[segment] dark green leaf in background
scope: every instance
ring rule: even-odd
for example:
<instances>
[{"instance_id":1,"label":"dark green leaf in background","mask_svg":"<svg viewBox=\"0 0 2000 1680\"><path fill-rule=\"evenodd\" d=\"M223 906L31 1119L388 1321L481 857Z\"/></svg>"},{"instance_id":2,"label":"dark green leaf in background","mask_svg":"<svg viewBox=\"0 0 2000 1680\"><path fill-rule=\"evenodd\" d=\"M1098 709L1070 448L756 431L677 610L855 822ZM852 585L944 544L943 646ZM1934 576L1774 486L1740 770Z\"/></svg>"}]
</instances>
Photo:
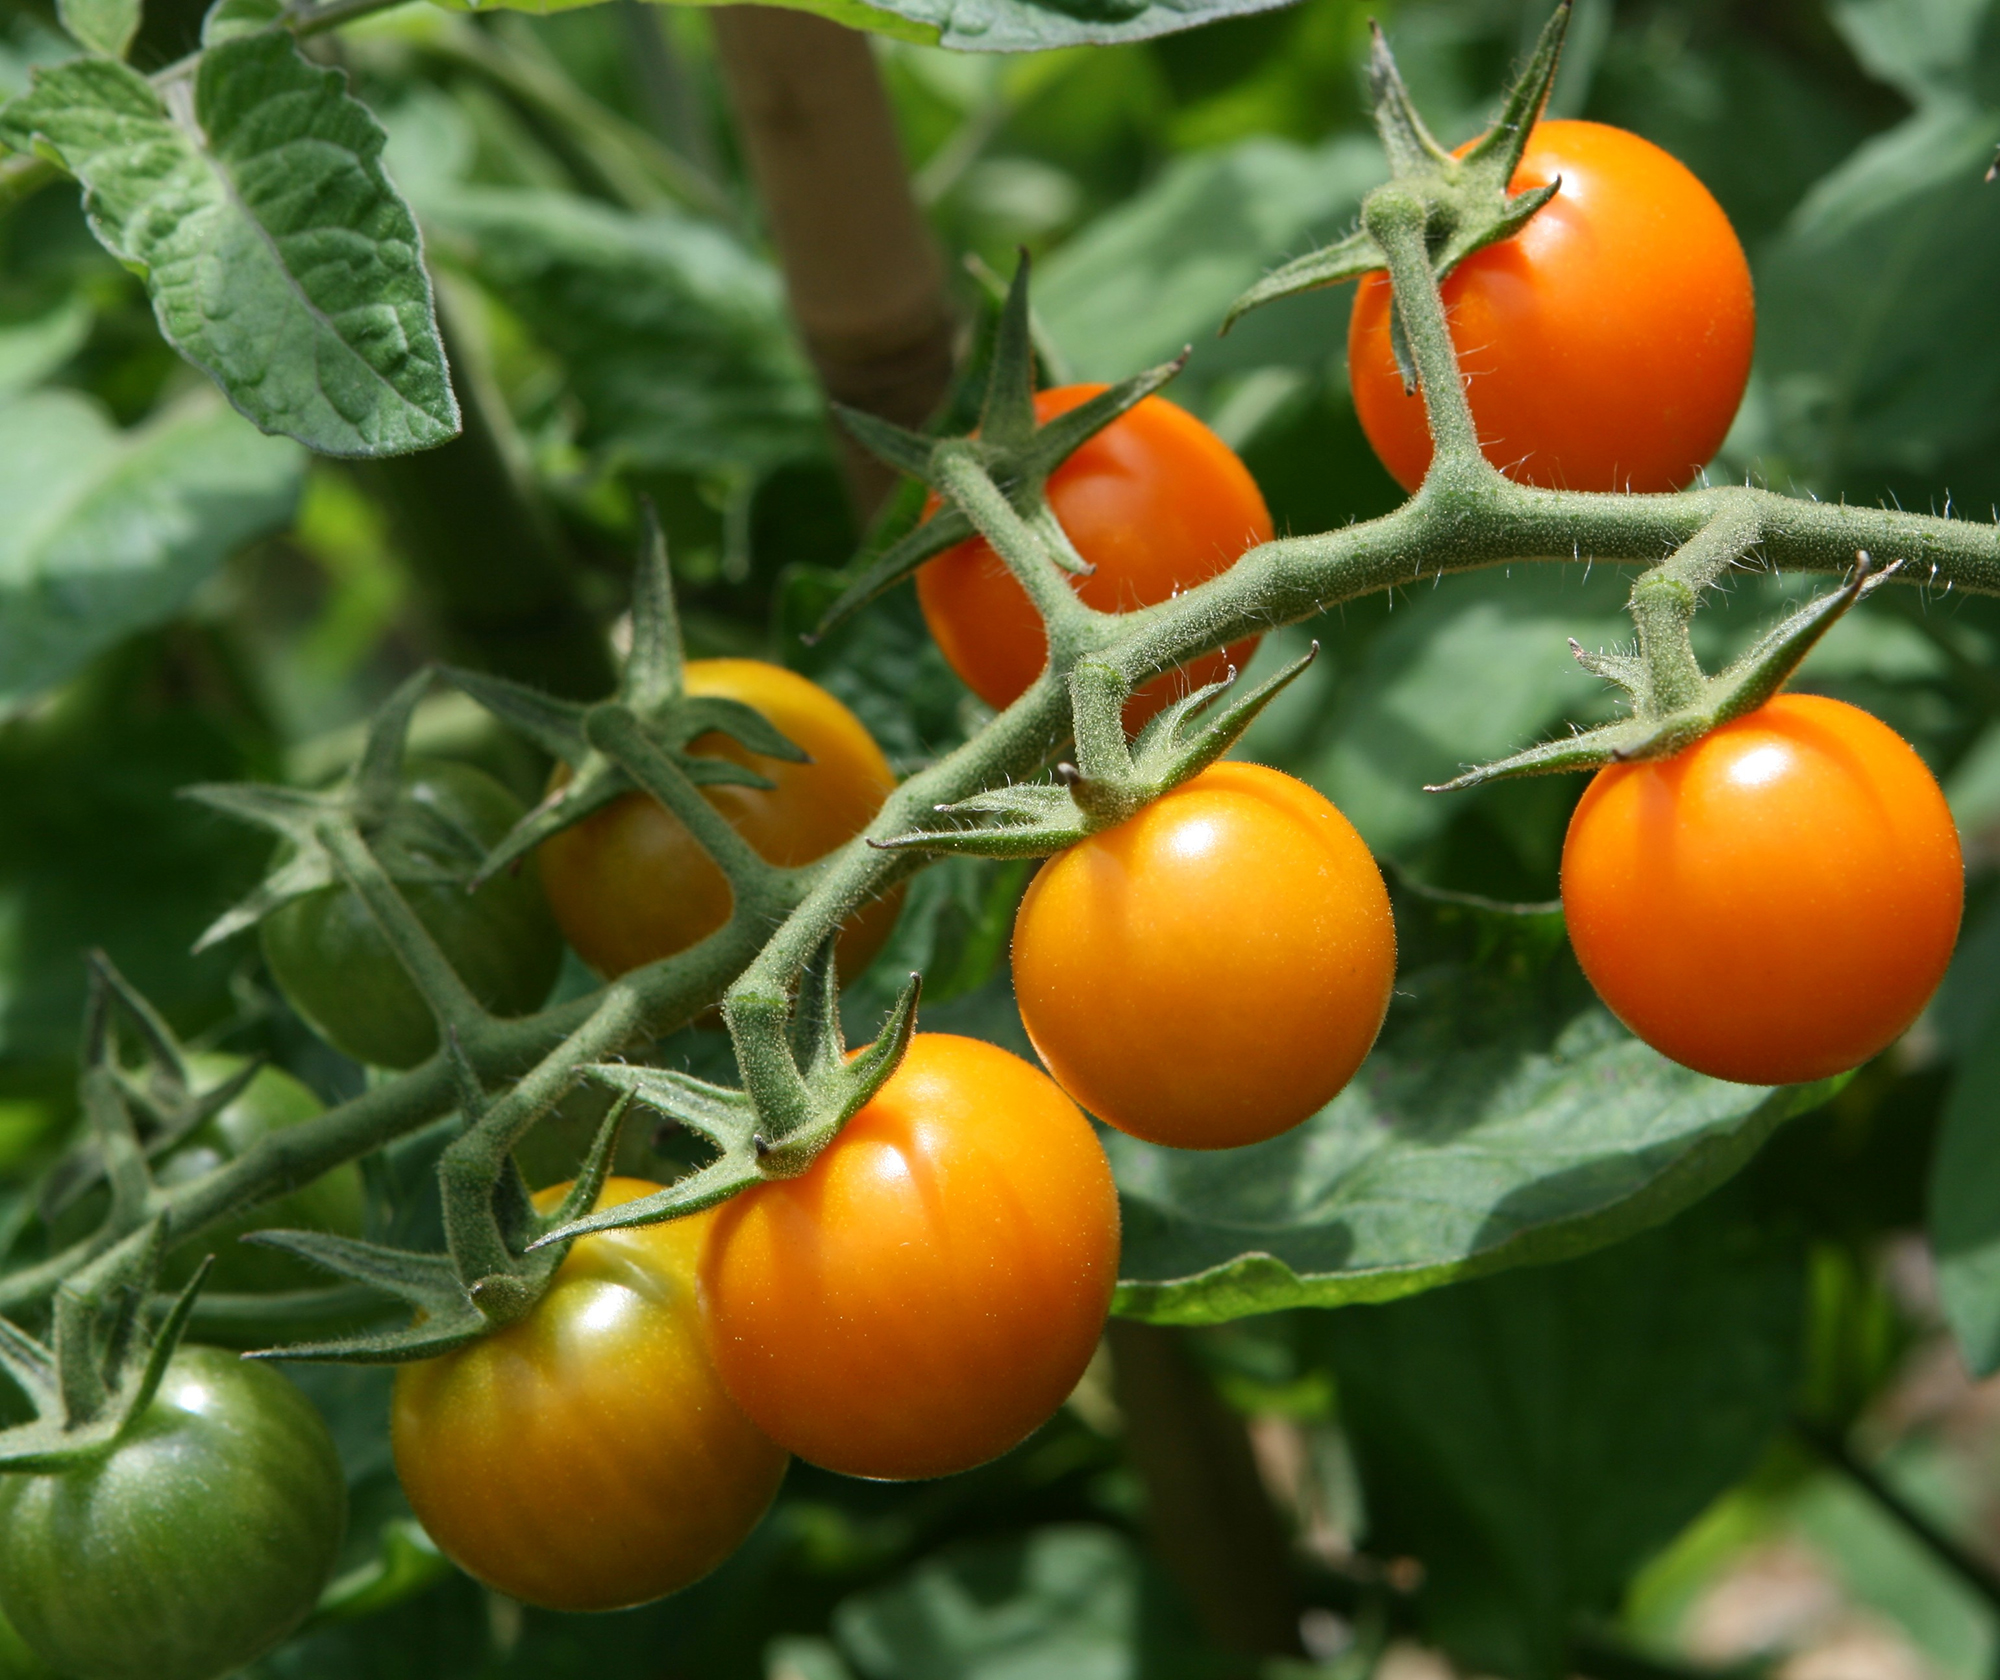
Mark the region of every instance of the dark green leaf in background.
<instances>
[{"instance_id":1,"label":"dark green leaf in background","mask_svg":"<svg viewBox=\"0 0 2000 1680\"><path fill-rule=\"evenodd\" d=\"M1795 1242L1754 1228L1721 1198L1650 1234L1572 1264L1523 1270L1410 1300L1331 1314L1323 1329L1339 1382L1341 1411L1367 1493L1371 1553L1416 1558L1425 1570L1419 1603L1428 1631L1469 1670L1542 1680L1569 1672L1564 1648L1578 1614L1610 1612L1627 1576L1752 1467L1786 1418L1796 1377L1803 1308L1803 1255Z\"/></svg>"},{"instance_id":2,"label":"dark green leaf in background","mask_svg":"<svg viewBox=\"0 0 2000 1680\"><path fill-rule=\"evenodd\" d=\"M108 248L145 274L162 330L174 345L211 375L240 410L265 430L289 435L325 454L358 456L402 453L443 442L459 429L415 221L379 165L383 132L366 108L346 95L342 75L308 64L283 32L231 38L201 55L192 90L174 83L165 98L138 74L107 60L80 60L38 72L31 92L0 111L0 134L18 148L46 145L84 182L93 226Z\"/></svg>"},{"instance_id":3,"label":"dark green leaf in background","mask_svg":"<svg viewBox=\"0 0 2000 1680\"><path fill-rule=\"evenodd\" d=\"M1981 1030L1968 1046L1948 1100L1932 1168L1930 1195L1930 1236L1935 1250L1942 1303L1969 1369L1982 1378L2000 1369L2000 1031L2000 1017L1989 1009Z\"/></svg>"},{"instance_id":4,"label":"dark green leaf in background","mask_svg":"<svg viewBox=\"0 0 2000 1680\"><path fill-rule=\"evenodd\" d=\"M242 542L289 524L297 500L303 457L291 443L261 436L210 396L181 404L128 434L117 431L88 397L51 389L0 406L0 573L0 709L19 702L63 680L121 637L171 618L205 577Z\"/></svg>"}]
</instances>

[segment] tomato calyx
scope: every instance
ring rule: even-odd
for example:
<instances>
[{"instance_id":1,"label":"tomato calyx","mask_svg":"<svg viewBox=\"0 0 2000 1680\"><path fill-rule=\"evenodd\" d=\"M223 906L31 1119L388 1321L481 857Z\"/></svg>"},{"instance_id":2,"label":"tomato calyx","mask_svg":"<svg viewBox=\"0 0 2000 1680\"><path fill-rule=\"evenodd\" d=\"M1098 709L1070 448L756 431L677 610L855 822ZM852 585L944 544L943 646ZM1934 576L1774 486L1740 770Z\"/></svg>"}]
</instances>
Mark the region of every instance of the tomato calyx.
<instances>
[{"instance_id":1,"label":"tomato calyx","mask_svg":"<svg viewBox=\"0 0 2000 1680\"><path fill-rule=\"evenodd\" d=\"M1121 824L1147 804L1200 773L1230 749L1267 705L1312 663L1320 648L1318 642L1251 691L1228 697L1238 673L1190 693L1151 718L1134 741L1127 743L1122 711L1132 685L1103 661L1085 659L1072 672L1070 685L1075 723L1076 761L1056 764L1053 781L1010 785L935 808L949 825L921 828L869 843L883 850L943 855L956 854L1008 859L1042 857L1067 849L1091 834Z\"/></svg>"},{"instance_id":2,"label":"tomato calyx","mask_svg":"<svg viewBox=\"0 0 2000 1680\"><path fill-rule=\"evenodd\" d=\"M554 1221L530 1248L569 1242L592 1233L657 1223L698 1213L762 1182L800 1177L897 1070L914 1034L922 976L912 973L872 1043L849 1054L839 1018L835 938L824 942L801 978L796 1011L788 1000L732 999L729 1008L745 1083L741 1089L716 1085L672 1069L616 1063L586 1067L586 1075L684 1126L715 1148L715 1159L658 1192L610 1207Z\"/></svg>"},{"instance_id":3,"label":"tomato calyx","mask_svg":"<svg viewBox=\"0 0 2000 1680\"><path fill-rule=\"evenodd\" d=\"M1053 644L1060 619L1086 623L1090 616L1069 587L1068 576L1089 575L1093 568L1077 553L1043 494L1049 478L1078 448L1171 380L1183 368L1188 352L1119 383L1040 425L1036 421L1034 339L1029 301L1030 259L1023 249L1000 316L985 399L975 433L961 437L931 437L836 403L833 410L856 439L882 461L935 491L946 504L867 562L823 613L809 641L816 639L929 560L973 536L984 536L1048 619Z\"/></svg>"},{"instance_id":4,"label":"tomato calyx","mask_svg":"<svg viewBox=\"0 0 2000 1680\"><path fill-rule=\"evenodd\" d=\"M1391 188L1416 197L1431 276L1439 283L1471 253L1515 234L1559 190L1559 182L1515 194L1509 186L1554 80L1571 12L1570 0L1562 0L1541 33L1535 51L1508 92L1500 115L1490 130L1458 158L1434 139L1417 111L1379 25L1372 24L1369 78L1374 121L1391 165ZM1263 304L1395 266L1392 254L1364 207L1363 225L1341 240L1282 265L1243 293L1231 306L1221 326L1224 333L1243 314ZM1415 389L1414 368L1397 320L1397 357L1409 389Z\"/></svg>"},{"instance_id":5,"label":"tomato calyx","mask_svg":"<svg viewBox=\"0 0 2000 1680\"><path fill-rule=\"evenodd\" d=\"M1584 668L1623 689L1633 709L1624 719L1525 750L1425 790L1436 792L1456 791L1514 777L1598 769L1608 764L1663 758L1682 751L1719 727L1758 708L1775 695L1811 649L1839 618L1902 568L1900 559L1882 567L1863 549L1841 587L1822 595L1775 627L1722 672L1708 676L1695 657L1689 637L1690 621L1707 589L1757 541L1746 520L1718 518L1665 561L1636 580L1628 607L1639 633L1636 654L1591 652L1571 639L1572 654Z\"/></svg>"}]
</instances>

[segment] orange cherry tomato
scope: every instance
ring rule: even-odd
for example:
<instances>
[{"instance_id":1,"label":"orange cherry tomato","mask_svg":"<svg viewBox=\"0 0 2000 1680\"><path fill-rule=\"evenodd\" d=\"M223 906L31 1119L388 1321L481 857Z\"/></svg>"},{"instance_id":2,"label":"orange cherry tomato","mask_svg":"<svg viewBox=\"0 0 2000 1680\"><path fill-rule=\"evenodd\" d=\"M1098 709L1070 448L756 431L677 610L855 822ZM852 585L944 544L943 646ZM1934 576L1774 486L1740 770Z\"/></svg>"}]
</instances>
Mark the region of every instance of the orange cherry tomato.
<instances>
[{"instance_id":1,"label":"orange cherry tomato","mask_svg":"<svg viewBox=\"0 0 2000 1680\"><path fill-rule=\"evenodd\" d=\"M1261 493L1239 458L1201 422L1164 398L1149 396L1074 452L1047 481L1047 500L1078 553L1097 570L1071 580L1082 600L1107 613L1156 604L1223 571L1250 548L1272 538L1272 524ZM939 555L918 570L917 591L926 622L953 669L989 705L1003 708L1024 693L1047 664L1047 644L1039 618L1025 592L983 538L973 538ZM1135 692L1125 711L1128 728L1135 728L1181 693L1223 679L1230 665L1246 665L1259 640L1253 636L1156 678ZM1045 423L1107 389L1096 383L1042 390L1035 399L1037 417Z\"/></svg>"},{"instance_id":2,"label":"orange cherry tomato","mask_svg":"<svg viewBox=\"0 0 2000 1680\"><path fill-rule=\"evenodd\" d=\"M703 794L766 860L789 867L805 864L851 839L867 826L896 782L888 762L857 717L833 695L794 671L761 661L731 658L689 661L684 676L688 694L730 698L754 707L810 758L806 764L764 757L719 732L696 738L689 750L750 767L776 784L770 790L726 785L704 786ZM726 924L733 901L727 879L679 820L650 797L632 792L544 841L537 853L544 891L565 936L587 964L607 978L686 949ZM889 936L900 904L900 888L861 908L844 927L837 954L843 976L858 974ZM559 768L552 787L567 779L567 768Z\"/></svg>"},{"instance_id":3,"label":"orange cherry tomato","mask_svg":"<svg viewBox=\"0 0 2000 1680\"><path fill-rule=\"evenodd\" d=\"M574 1243L546 1293L525 1318L465 1348L397 1370L390 1430L397 1471L414 1511L438 1546L464 1569L508 1596L556 1610L604 1610L642 1603L685 1587L721 1563L753 1530L783 1478L787 1457L732 1402L710 1361L697 1304L696 1271L713 1216L705 1213L672 1222L587 1236ZM644 1180L611 1178L596 1205L615 1206L659 1189ZM545 1212L559 1203L567 1184L537 1192L535 1205Z\"/></svg>"},{"instance_id":4,"label":"orange cherry tomato","mask_svg":"<svg viewBox=\"0 0 2000 1680\"><path fill-rule=\"evenodd\" d=\"M1511 184L1517 192L1561 179L1560 191L1514 236L1473 253L1454 269L1442 289L1483 451L1496 467L1521 482L1570 490L1664 492L1685 485L1719 448L1740 403L1752 355L1755 316L1750 269L1725 213L1697 178L1670 154L1629 132L1591 122L1551 119L1536 126ZM1390 285L1379 271L1361 281L1348 329L1350 373L1357 415L1380 459L1406 490L1418 488L1432 454L1423 397L1406 393L1390 344Z\"/></svg>"},{"instance_id":5,"label":"orange cherry tomato","mask_svg":"<svg viewBox=\"0 0 2000 1680\"><path fill-rule=\"evenodd\" d=\"M1043 1072L992 1044L951 1035L918 1033L894 1074L801 1177L756 1186L720 1208L702 1268L703 1302L714 1359L730 1392L764 1431L808 1461L856 1476L902 1480L961 1472L1005 1452L1048 1418L1077 1383L1098 1341L1115 1282L1119 1249L1119 1210L1108 1164L1091 1127Z\"/></svg>"},{"instance_id":6,"label":"orange cherry tomato","mask_svg":"<svg viewBox=\"0 0 2000 1680\"><path fill-rule=\"evenodd\" d=\"M1964 899L1961 852L1951 814L1929 769L1900 737L1869 714L1830 698L1786 693L1665 760L1608 766L1597 773L1572 816L1562 861L1562 892L1571 946L1606 1005L1638 1036L1673 1060L1720 1079L1771 1085L1816 1080L1854 1067L1886 1047L1911 1024L1946 973Z\"/></svg>"},{"instance_id":7,"label":"orange cherry tomato","mask_svg":"<svg viewBox=\"0 0 2000 1680\"><path fill-rule=\"evenodd\" d=\"M1051 858L1033 880L1018 912L1012 949L1016 996L1031 1042L1064 1090L1098 1118L1147 1141L1185 1148L1229 1148L1273 1137L1315 1113L1348 1082L1366 1055L1386 1013L1395 973L1395 929L1382 877L1364 842L1337 809L1306 784L1261 765L1222 761L1116 825Z\"/></svg>"}]
</instances>

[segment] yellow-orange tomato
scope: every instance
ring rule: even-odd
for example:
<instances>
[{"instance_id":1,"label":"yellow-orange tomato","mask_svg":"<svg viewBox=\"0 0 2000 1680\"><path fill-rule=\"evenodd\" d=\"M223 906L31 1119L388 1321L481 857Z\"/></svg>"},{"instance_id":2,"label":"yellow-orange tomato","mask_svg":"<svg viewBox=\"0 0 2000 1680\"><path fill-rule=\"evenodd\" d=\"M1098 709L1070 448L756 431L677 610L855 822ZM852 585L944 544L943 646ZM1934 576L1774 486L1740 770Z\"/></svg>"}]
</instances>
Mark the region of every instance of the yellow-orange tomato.
<instances>
[{"instance_id":1,"label":"yellow-orange tomato","mask_svg":"<svg viewBox=\"0 0 2000 1680\"><path fill-rule=\"evenodd\" d=\"M745 765L776 784L769 790L716 784L703 794L767 861L786 866L803 865L855 837L873 818L896 781L888 762L859 719L835 697L808 679L780 666L745 658L689 661L684 678L688 694L735 699L759 711L811 760L799 763L757 755L721 732L698 737L689 750ZM725 925L733 900L726 878L676 816L645 795L633 792L543 842L538 855L543 888L563 932L581 958L609 978L688 948ZM900 888L861 908L844 927L838 953L843 977L859 973L889 935L900 903ZM554 786L568 777L560 768Z\"/></svg>"},{"instance_id":2,"label":"yellow-orange tomato","mask_svg":"<svg viewBox=\"0 0 2000 1680\"><path fill-rule=\"evenodd\" d=\"M1051 1415L1082 1376L1108 1311L1119 1255L1119 1211L1107 1161L1087 1121L1043 1073L995 1045L945 1034L916 1034L898 1070L801 1177L755 1186L720 1208L702 1268L703 1302L715 1362L732 1395L765 1432L810 1462L858 1476L902 1480L964 1471L1009 1449Z\"/></svg>"},{"instance_id":3,"label":"yellow-orange tomato","mask_svg":"<svg viewBox=\"0 0 2000 1680\"><path fill-rule=\"evenodd\" d=\"M1225 762L1214 765L1129 818L1052 858L1033 880L1017 914L1013 946L1015 993L1030 1039L1059 1084L1092 1114L1134 1136L1175 1147L1213 1149L1262 1141L1303 1121L1346 1085L1369 1051L1386 1012L1395 973L1395 931L1383 879L1365 844L1340 812L1311 787L1262 765Z\"/></svg>"},{"instance_id":4,"label":"yellow-orange tomato","mask_svg":"<svg viewBox=\"0 0 2000 1680\"><path fill-rule=\"evenodd\" d=\"M1887 1046L1915 1019L1945 973L1958 930L1963 896L1962 854L1950 812L1928 768L1898 735L1867 713L1829 698L1788 693L1664 760L1610 766L1598 772L1572 816L1564 851L1561 887L1570 940L1583 969L1611 1010L1640 1038L1682 1064L1721 1079L1780 1085L1825 1077L1854 1067Z\"/></svg>"},{"instance_id":5,"label":"yellow-orange tomato","mask_svg":"<svg viewBox=\"0 0 2000 1680\"><path fill-rule=\"evenodd\" d=\"M1670 154L1629 132L1590 122L1551 119L1536 126L1511 184L1516 192L1561 181L1558 193L1515 235L1472 254L1454 269L1442 288L1483 452L1496 467L1521 482L1575 490L1669 491L1687 483L1720 447L1740 401L1751 361L1755 316L1750 270L1727 216L1699 180ZM1385 273L1362 280L1349 325L1350 374L1357 414L1378 456L1406 489L1415 490L1429 466L1431 447L1422 395L1406 393L1390 342L1390 287Z\"/></svg>"},{"instance_id":6,"label":"yellow-orange tomato","mask_svg":"<svg viewBox=\"0 0 2000 1680\"><path fill-rule=\"evenodd\" d=\"M1238 457L1205 424L1156 395L1143 401L1077 449L1047 480L1048 502L1078 553L1097 570L1072 582L1086 604L1106 612L1157 604L1227 568L1247 549L1272 538L1271 520L1257 485ZM1004 708L1028 688L1048 662L1044 631L1027 595L983 538L974 538L937 556L918 571L917 587L924 618L954 671L987 703ZM1245 665L1258 643L1253 636L1144 684L1126 705L1126 722L1133 729L1179 694L1223 678L1230 664ZM1103 385L1081 384L1041 391L1034 401L1043 423L1103 391Z\"/></svg>"},{"instance_id":7,"label":"yellow-orange tomato","mask_svg":"<svg viewBox=\"0 0 2000 1680\"><path fill-rule=\"evenodd\" d=\"M401 1367L395 1383L391 1433L397 1471L415 1514L441 1549L466 1570L510 1597L559 1610L603 1610L639 1604L683 1588L721 1563L753 1530L783 1477L787 1456L730 1400L709 1357L697 1303L696 1272L712 1213L666 1223L587 1236L572 1245L548 1291L524 1319L456 1352ZM615 1206L660 1188L643 1180L612 1178L596 1205ZM554 1208L569 1187L557 1184L535 1195L538 1209Z\"/></svg>"}]
</instances>

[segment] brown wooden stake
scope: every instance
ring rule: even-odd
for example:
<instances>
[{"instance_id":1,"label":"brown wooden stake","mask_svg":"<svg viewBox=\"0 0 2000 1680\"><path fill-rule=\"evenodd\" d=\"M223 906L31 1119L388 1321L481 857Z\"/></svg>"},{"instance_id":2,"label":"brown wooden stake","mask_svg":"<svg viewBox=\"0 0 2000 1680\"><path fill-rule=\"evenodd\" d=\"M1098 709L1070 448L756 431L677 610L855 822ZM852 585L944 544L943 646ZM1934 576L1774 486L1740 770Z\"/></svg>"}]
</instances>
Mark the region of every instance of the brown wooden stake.
<instances>
[{"instance_id":1,"label":"brown wooden stake","mask_svg":"<svg viewBox=\"0 0 2000 1680\"><path fill-rule=\"evenodd\" d=\"M720 60L804 343L828 395L836 401L911 427L923 423L945 395L952 372L953 323L940 256L916 205L886 93L866 37L805 12L750 5L725 5L711 14ZM894 484L893 474L841 434L855 506L866 517Z\"/></svg>"},{"instance_id":2,"label":"brown wooden stake","mask_svg":"<svg viewBox=\"0 0 2000 1680\"><path fill-rule=\"evenodd\" d=\"M1107 1326L1115 1396L1124 1418L1128 1459L1145 1487L1147 1531L1154 1553L1185 1593L1210 1639L1223 1648L1260 1655L1303 1655L1287 1534L1260 1479L1244 1421L1224 1403L1175 1330L1114 1317Z\"/></svg>"}]
</instances>

